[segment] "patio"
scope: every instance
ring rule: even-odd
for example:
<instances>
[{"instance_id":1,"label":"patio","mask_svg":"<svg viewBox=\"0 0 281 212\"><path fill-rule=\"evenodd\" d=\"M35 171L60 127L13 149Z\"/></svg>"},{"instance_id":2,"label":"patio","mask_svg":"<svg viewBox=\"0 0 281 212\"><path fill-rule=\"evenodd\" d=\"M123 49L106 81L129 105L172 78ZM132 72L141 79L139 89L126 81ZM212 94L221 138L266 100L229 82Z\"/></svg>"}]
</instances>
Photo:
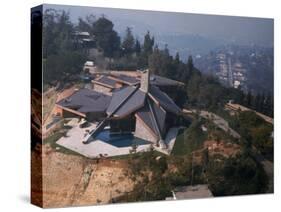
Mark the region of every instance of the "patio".
<instances>
[{"instance_id":1,"label":"patio","mask_svg":"<svg viewBox=\"0 0 281 212\"><path fill-rule=\"evenodd\" d=\"M87 131L91 131L95 129L96 128L96 124L91 124L89 127L85 128L81 128L80 129L79 124L71 126L74 127L70 129L67 133L66 137L61 137L57 142L57 144L64 147L90 158L94 158L102 156L110 157L115 156L117 156L129 154L132 149L131 143L126 143L129 145L125 146L119 145L115 143L114 145L110 144L111 143L107 141L103 141L98 139L94 140L87 144L83 144L82 142L87 132ZM149 150L151 145L149 142L138 143L136 151L138 152L145 151ZM120 140L115 142L122 142L122 138Z\"/></svg>"}]
</instances>

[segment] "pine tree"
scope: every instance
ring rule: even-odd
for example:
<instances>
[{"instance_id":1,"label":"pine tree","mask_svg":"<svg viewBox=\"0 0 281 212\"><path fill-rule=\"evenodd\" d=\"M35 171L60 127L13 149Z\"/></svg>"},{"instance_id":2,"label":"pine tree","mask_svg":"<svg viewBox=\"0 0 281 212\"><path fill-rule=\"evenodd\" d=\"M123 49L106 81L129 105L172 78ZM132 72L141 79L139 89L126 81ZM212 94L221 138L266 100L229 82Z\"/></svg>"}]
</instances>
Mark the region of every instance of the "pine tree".
<instances>
[{"instance_id":1,"label":"pine tree","mask_svg":"<svg viewBox=\"0 0 281 212\"><path fill-rule=\"evenodd\" d=\"M179 64L180 63L180 59L179 54L177 51L175 58L175 64Z\"/></svg>"},{"instance_id":2,"label":"pine tree","mask_svg":"<svg viewBox=\"0 0 281 212\"><path fill-rule=\"evenodd\" d=\"M151 38L150 36L150 32L148 31L144 38L143 50L146 55L148 56L148 54L151 54L153 49L154 43L154 37Z\"/></svg>"},{"instance_id":3,"label":"pine tree","mask_svg":"<svg viewBox=\"0 0 281 212\"><path fill-rule=\"evenodd\" d=\"M105 56L108 57L112 57L120 51L120 38L115 30L113 29L114 25L112 22L104 17L102 17L93 23L93 35L95 36L97 47L102 50L103 50Z\"/></svg>"},{"instance_id":4,"label":"pine tree","mask_svg":"<svg viewBox=\"0 0 281 212\"><path fill-rule=\"evenodd\" d=\"M252 105L252 95L250 90L247 94L246 102L246 106L250 107L251 109Z\"/></svg>"},{"instance_id":5,"label":"pine tree","mask_svg":"<svg viewBox=\"0 0 281 212\"><path fill-rule=\"evenodd\" d=\"M124 53L125 54L132 54L134 50L135 46L135 41L131 30L128 26L126 30L126 35L123 41L121 46Z\"/></svg>"},{"instance_id":6,"label":"pine tree","mask_svg":"<svg viewBox=\"0 0 281 212\"><path fill-rule=\"evenodd\" d=\"M262 105L262 101L261 96L262 95L258 94L257 95L255 98L254 109L258 111L261 111Z\"/></svg>"},{"instance_id":7,"label":"pine tree","mask_svg":"<svg viewBox=\"0 0 281 212\"><path fill-rule=\"evenodd\" d=\"M188 57L187 66L190 72L193 70L194 66L192 56L191 55Z\"/></svg>"},{"instance_id":8,"label":"pine tree","mask_svg":"<svg viewBox=\"0 0 281 212\"><path fill-rule=\"evenodd\" d=\"M136 39L135 47L135 51L138 56L141 51L141 47L140 42Z\"/></svg>"},{"instance_id":9,"label":"pine tree","mask_svg":"<svg viewBox=\"0 0 281 212\"><path fill-rule=\"evenodd\" d=\"M154 37L151 38L150 33L149 31L148 31L144 38L144 41L140 57L139 58L139 67L142 68L147 68L148 66L148 61L149 57L152 53L153 51L154 41Z\"/></svg>"}]
</instances>

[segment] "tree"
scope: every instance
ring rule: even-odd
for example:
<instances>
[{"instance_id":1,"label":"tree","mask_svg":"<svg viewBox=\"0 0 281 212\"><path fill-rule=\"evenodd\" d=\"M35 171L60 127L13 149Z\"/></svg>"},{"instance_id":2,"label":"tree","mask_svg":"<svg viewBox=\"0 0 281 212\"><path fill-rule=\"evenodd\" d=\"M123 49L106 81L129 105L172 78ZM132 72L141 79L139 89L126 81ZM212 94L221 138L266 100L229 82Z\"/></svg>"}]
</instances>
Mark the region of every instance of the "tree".
<instances>
[{"instance_id":1,"label":"tree","mask_svg":"<svg viewBox=\"0 0 281 212\"><path fill-rule=\"evenodd\" d=\"M78 30L83 31L88 31L88 33L91 27L87 22L86 24L86 20L85 22L80 16L78 19L78 27L77 25Z\"/></svg>"},{"instance_id":2,"label":"tree","mask_svg":"<svg viewBox=\"0 0 281 212\"><path fill-rule=\"evenodd\" d=\"M153 51L154 42L154 38L150 36L150 32L148 31L146 35L144 37L144 42L143 44L141 53L139 59L139 64L140 68L147 68L148 64L149 57L152 53Z\"/></svg>"},{"instance_id":3,"label":"tree","mask_svg":"<svg viewBox=\"0 0 281 212\"><path fill-rule=\"evenodd\" d=\"M188 57L187 66L190 72L191 71L192 71L194 67L192 56L191 55Z\"/></svg>"},{"instance_id":4,"label":"tree","mask_svg":"<svg viewBox=\"0 0 281 212\"><path fill-rule=\"evenodd\" d=\"M180 59L179 54L177 51L175 58L175 63L177 66L180 62Z\"/></svg>"},{"instance_id":5,"label":"tree","mask_svg":"<svg viewBox=\"0 0 281 212\"><path fill-rule=\"evenodd\" d=\"M143 50L144 52L147 56L152 53L153 48L154 44L154 37L151 38L150 33L149 31L148 31L144 38Z\"/></svg>"},{"instance_id":6,"label":"tree","mask_svg":"<svg viewBox=\"0 0 281 212\"><path fill-rule=\"evenodd\" d=\"M273 99L271 94L269 92L265 98L264 103L264 109L265 113L271 117L273 117Z\"/></svg>"},{"instance_id":7,"label":"tree","mask_svg":"<svg viewBox=\"0 0 281 212\"><path fill-rule=\"evenodd\" d=\"M74 30L73 25L70 21L69 13L68 13L64 11L57 11L53 9L48 9L44 12L43 27L43 58L47 58L50 55L55 54L59 54L61 50L62 51L68 50L72 48L73 47L71 39L71 36Z\"/></svg>"},{"instance_id":8,"label":"tree","mask_svg":"<svg viewBox=\"0 0 281 212\"><path fill-rule=\"evenodd\" d=\"M140 42L136 39L135 47L135 51L138 56L141 51L141 47Z\"/></svg>"},{"instance_id":9,"label":"tree","mask_svg":"<svg viewBox=\"0 0 281 212\"><path fill-rule=\"evenodd\" d=\"M43 67L44 65L43 76L44 84L51 84L59 80L62 81L67 81L70 75L74 75L79 74L82 69L82 65L86 59L86 54L84 50L75 48L75 41L73 41L72 36L74 31L74 27L70 20L69 13L62 11L57 11L53 9L47 9L44 14L43 25Z\"/></svg>"},{"instance_id":10,"label":"tree","mask_svg":"<svg viewBox=\"0 0 281 212\"><path fill-rule=\"evenodd\" d=\"M93 25L93 35L95 36L96 42L98 48L103 51L104 55L104 56L109 57L117 56L120 50L120 38L117 33L117 32L113 30L114 24L103 16L104 17L99 18Z\"/></svg>"},{"instance_id":11,"label":"tree","mask_svg":"<svg viewBox=\"0 0 281 212\"><path fill-rule=\"evenodd\" d=\"M262 102L261 95L259 94L255 97L254 108L255 110L260 111L261 111L262 107Z\"/></svg>"},{"instance_id":12,"label":"tree","mask_svg":"<svg viewBox=\"0 0 281 212\"><path fill-rule=\"evenodd\" d=\"M173 78L176 73L175 73L173 57L169 55L169 51L168 51L167 47L163 50L159 50L157 46L154 49L153 53L151 54L150 55L148 59L148 64L149 68L153 73L161 75L166 77Z\"/></svg>"},{"instance_id":13,"label":"tree","mask_svg":"<svg viewBox=\"0 0 281 212\"><path fill-rule=\"evenodd\" d=\"M134 51L135 45L135 41L131 30L128 26L126 30L126 35L123 41L121 46L123 51L125 55L132 54Z\"/></svg>"},{"instance_id":14,"label":"tree","mask_svg":"<svg viewBox=\"0 0 281 212\"><path fill-rule=\"evenodd\" d=\"M266 192L268 180L265 172L260 164L248 155L240 155L233 158L229 158L222 162L210 162L207 172L210 187L214 195L217 196L233 195L252 194L262 193Z\"/></svg>"},{"instance_id":15,"label":"tree","mask_svg":"<svg viewBox=\"0 0 281 212\"><path fill-rule=\"evenodd\" d=\"M247 94L246 101L246 106L251 107L252 105L252 94L250 90Z\"/></svg>"}]
</instances>

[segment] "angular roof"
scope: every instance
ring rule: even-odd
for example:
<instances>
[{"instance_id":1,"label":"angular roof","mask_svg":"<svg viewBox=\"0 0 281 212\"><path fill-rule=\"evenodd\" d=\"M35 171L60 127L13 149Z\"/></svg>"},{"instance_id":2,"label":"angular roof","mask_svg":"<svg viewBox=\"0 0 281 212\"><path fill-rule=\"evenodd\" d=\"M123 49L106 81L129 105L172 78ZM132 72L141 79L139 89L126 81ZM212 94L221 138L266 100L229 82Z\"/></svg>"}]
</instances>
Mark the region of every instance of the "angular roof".
<instances>
[{"instance_id":1,"label":"angular roof","mask_svg":"<svg viewBox=\"0 0 281 212\"><path fill-rule=\"evenodd\" d=\"M143 106L145 101L145 96L146 94L135 87L133 86L129 86L113 93L112 99L108 107L107 111L106 111L108 115L114 113L115 118L116 117L122 117L130 114Z\"/></svg>"},{"instance_id":2,"label":"angular roof","mask_svg":"<svg viewBox=\"0 0 281 212\"><path fill-rule=\"evenodd\" d=\"M144 104L146 105L140 109L136 114L154 133L155 135L159 134L157 132L157 127L154 122L153 120L152 113L150 109L148 104Z\"/></svg>"},{"instance_id":3,"label":"angular roof","mask_svg":"<svg viewBox=\"0 0 281 212\"><path fill-rule=\"evenodd\" d=\"M129 85L131 85L136 84L140 82L138 78L122 74L119 75L115 74L111 76L115 77L113 78L117 78L115 79L118 80Z\"/></svg>"},{"instance_id":4,"label":"angular roof","mask_svg":"<svg viewBox=\"0 0 281 212\"><path fill-rule=\"evenodd\" d=\"M77 110L77 111L82 113L93 112L105 112L110 102L111 98L111 97L104 94L92 90L86 89L79 89L81 90L77 91L73 94L67 98L60 100L57 104L63 107L64 107Z\"/></svg>"},{"instance_id":5,"label":"angular roof","mask_svg":"<svg viewBox=\"0 0 281 212\"><path fill-rule=\"evenodd\" d=\"M155 135L162 134L164 133L165 121L166 116L166 112L149 99L146 100L148 101L145 105L145 106L138 110L136 114L154 133Z\"/></svg>"},{"instance_id":6,"label":"angular roof","mask_svg":"<svg viewBox=\"0 0 281 212\"><path fill-rule=\"evenodd\" d=\"M184 85L184 83L174 80L164 77L157 75L151 75L150 78L150 83L151 85L164 86L179 86Z\"/></svg>"},{"instance_id":7,"label":"angular roof","mask_svg":"<svg viewBox=\"0 0 281 212\"><path fill-rule=\"evenodd\" d=\"M163 108L158 106L155 102L150 100L151 109L153 113L155 118L160 131L163 135L165 128L166 113L167 114L165 110Z\"/></svg>"},{"instance_id":8,"label":"angular roof","mask_svg":"<svg viewBox=\"0 0 281 212\"><path fill-rule=\"evenodd\" d=\"M151 85L150 88L149 93L153 98L153 100L155 100L166 110L172 113L179 114L181 113L181 110L168 95L159 89L158 87Z\"/></svg>"},{"instance_id":9,"label":"angular roof","mask_svg":"<svg viewBox=\"0 0 281 212\"><path fill-rule=\"evenodd\" d=\"M114 88L115 88L116 80L113 79L107 76L104 75L100 77L93 80L93 82L95 82L99 84L101 84L107 87Z\"/></svg>"},{"instance_id":10,"label":"angular roof","mask_svg":"<svg viewBox=\"0 0 281 212\"><path fill-rule=\"evenodd\" d=\"M133 113L144 122L145 125L149 127L154 134L158 137L159 141L161 141L165 133L165 124L167 112L169 112L178 115L181 113L181 110L167 94L160 90L157 86L149 84L147 91L143 91L141 87L139 82L138 84L129 86L114 90L112 98L108 107L106 111L107 116L97 127L94 131L90 133L88 137L97 135L105 126L107 121L111 119L118 118L122 118ZM143 73L141 83L146 83L152 79L145 75L147 73L149 77L149 72Z\"/></svg>"}]
</instances>

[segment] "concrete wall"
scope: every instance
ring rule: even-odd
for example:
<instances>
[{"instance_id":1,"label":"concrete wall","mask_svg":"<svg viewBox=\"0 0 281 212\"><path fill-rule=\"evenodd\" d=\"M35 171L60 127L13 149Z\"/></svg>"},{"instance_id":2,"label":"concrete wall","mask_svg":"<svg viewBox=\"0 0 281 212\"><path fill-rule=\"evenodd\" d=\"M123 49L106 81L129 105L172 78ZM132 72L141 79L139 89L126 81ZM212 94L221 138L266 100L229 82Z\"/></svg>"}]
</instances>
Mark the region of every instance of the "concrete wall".
<instances>
[{"instance_id":1,"label":"concrete wall","mask_svg":"<svg viewBox=\"0 0 281 212\"><path fill-rule=\"evenodd\" d=\"M136 125L135 134L134 134L135 136L145 140L150 141L154 143L157 143L158 139L147 126L144 125L143 121L138 118L136 118Z\"/></svg>"}]
</instances>

